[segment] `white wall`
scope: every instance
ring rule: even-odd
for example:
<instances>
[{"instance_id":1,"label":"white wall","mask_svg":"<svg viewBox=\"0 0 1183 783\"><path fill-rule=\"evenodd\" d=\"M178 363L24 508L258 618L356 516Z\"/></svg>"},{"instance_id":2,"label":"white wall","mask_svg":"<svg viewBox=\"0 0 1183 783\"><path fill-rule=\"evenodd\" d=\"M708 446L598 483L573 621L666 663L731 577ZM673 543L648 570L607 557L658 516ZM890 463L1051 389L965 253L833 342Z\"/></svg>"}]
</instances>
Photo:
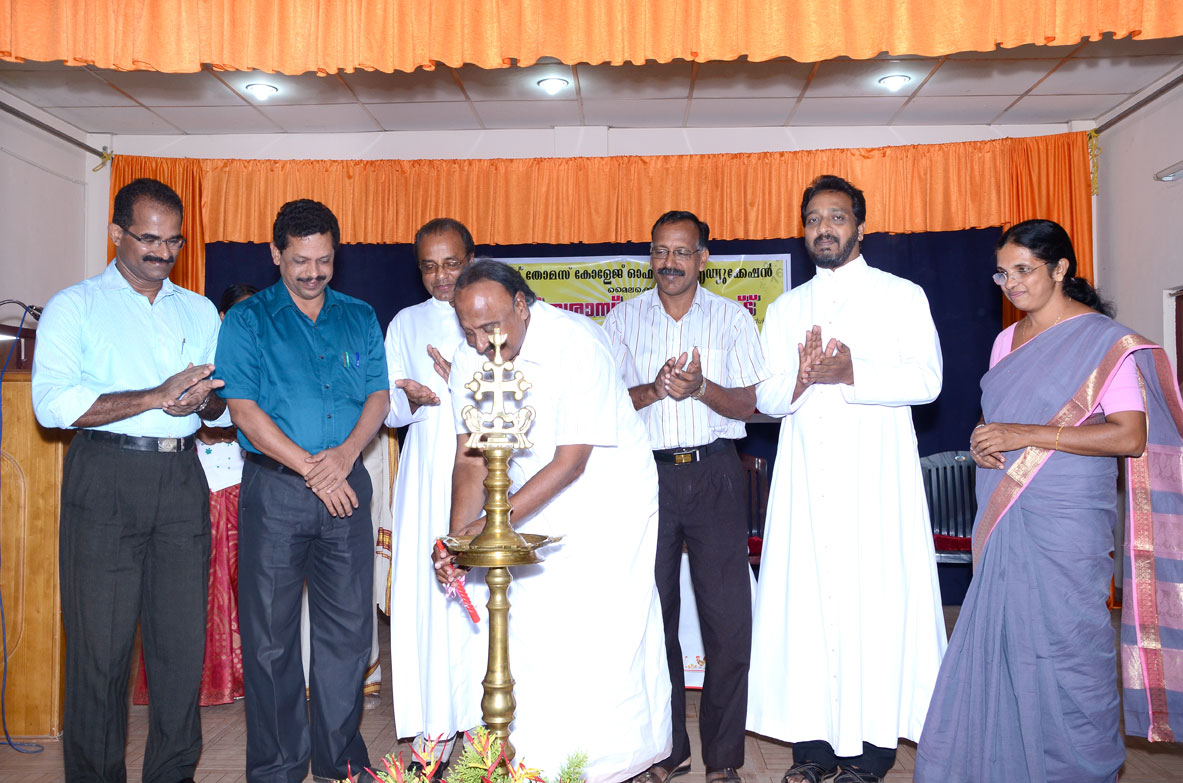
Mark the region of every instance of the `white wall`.
<instances>
[{"instance_id":1,"label":"white wall","mask_svg":"<svg viewBox=\"0 0 1183 783\"><path fill-rule=\"evenodd\" d=\"M1155 182L1153 174L1183 159L1183 85L1103 133L1099 138L1101 149L1096 217L1098 273L1097 282L1103 296L1116 302L1118 320L1160 344L1170 336L1164 325L1163 291L1183 286L1183 181Z\"/></svg>"},{"instance_id":2,"label":"white wall","mask_svg":"<svg viewBox=\"0 0 1183 783\"><path fill-rule=\"evenodd\" d=\"M103 210L99 219L106 222L107 175L92 175L90 169L99 161L91 155L6 113L0 113L0 214L0 236L4 237L0 260L0 299L16 299L31 305L44 305L53 293L86 277L95 269L96 244L99 258L105 253L105 247L88 236L94 221L94 195L96 190ZM5 95L5 102L63 131L71 128L26 103ZM0 307L0 323L15 325L20 322L21 310L13 304ZM72 130L77 139L83 135Z\"/></svg>"},{"instance_id":3,"label":"white wall","mask_svg":"<svg viewBox=\"0 0 1183 783\"><path fill-rule=\"evenodd\" d=\"M956 126L752 128L645 128L567 127L533 130L490 130L340 134L262 134L189 136L125 135L114 137L115 152L132 155L204 158L306 159L465 159L731 153L929 144L1041 135L1091 128L1091 124L1068 124L1009 126Z\"/></svg>"}]
</instances>

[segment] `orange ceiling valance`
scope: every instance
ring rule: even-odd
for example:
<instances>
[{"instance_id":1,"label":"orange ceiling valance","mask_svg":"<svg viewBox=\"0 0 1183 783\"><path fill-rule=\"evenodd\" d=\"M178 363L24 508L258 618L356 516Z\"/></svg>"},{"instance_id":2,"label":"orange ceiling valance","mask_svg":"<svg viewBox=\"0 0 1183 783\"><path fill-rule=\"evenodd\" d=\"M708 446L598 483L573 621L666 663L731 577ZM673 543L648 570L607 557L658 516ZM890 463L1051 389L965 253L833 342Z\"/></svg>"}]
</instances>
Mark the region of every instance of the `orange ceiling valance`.
<instances>
[{"instance_id":1,"label":"orange ceiling valance","mask_svg":"<svg viewBox=\"0 0 1183 783\"><path fill-rule=\"evenodd\" d=\"M882 52L931 56L1031 44L1071 44L1107 33L1149 39L1183 35L1183 3L1178 0L743 0L277 0L170 0L158 2L117 0L0 0L0 60L57 61L124 70L192 72L207 64L220 69L273 71L290 74L363 70L402 71L470 63L486 68L533 64L546 55L569 64L668 62L677 59L693 61L766 60L783 56L807 63L842 56L865 60Z\"/></svg>"}]
</instances>

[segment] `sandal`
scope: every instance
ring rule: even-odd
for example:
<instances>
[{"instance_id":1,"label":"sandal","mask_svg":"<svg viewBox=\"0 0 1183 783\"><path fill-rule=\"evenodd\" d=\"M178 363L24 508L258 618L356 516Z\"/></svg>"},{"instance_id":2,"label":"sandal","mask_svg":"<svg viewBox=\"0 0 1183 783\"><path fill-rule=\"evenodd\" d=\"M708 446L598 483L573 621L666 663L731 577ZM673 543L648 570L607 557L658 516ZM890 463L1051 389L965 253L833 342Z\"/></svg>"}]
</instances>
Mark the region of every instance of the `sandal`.
<instances>
[{"instance_id":1,"label":"sandal","mask_svg":"<svg viewBox=\"0 0 1183 783\"><path fill-rule=\"evenodd\" d=\"M743 783L742 779L735 768L728 768L718 769L708 769L706 776L706 783Z\"/></svg>"},{"instance_id":2,"label":"sandal","mask_svg":"<svg viewBox=\"0 0 1183 783\"><path fill-rule=\"evenodd\" d=\"M645 771L632 778L630 783L667 783L667 781L690 772L691 768L689 761L671 770L664 767L659 764L655 764Z\"/></svg>"},{"instance_id":3,"label":"sandal","mask_svg":"<svg viewBox=\"0 0 1183 783\"><path fill-rule=\"evenodd\" d=\"M782 783L821 783L835 777L839 772L839 768L828 769L815 762L808 761L793 765L782 778Z\"/></svg>"}]
</instances>

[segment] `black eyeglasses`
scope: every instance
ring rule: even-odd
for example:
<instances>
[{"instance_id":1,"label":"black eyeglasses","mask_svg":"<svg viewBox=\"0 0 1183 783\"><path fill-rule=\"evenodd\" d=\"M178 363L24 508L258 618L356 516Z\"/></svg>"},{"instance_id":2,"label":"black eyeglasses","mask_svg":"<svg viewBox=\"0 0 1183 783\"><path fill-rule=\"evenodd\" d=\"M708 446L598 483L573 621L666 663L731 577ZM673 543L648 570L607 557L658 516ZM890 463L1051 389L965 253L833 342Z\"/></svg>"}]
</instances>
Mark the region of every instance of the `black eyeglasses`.
<instances>
[{"instance_id":1,"label":"black eyeglasses","mask_svg":"<svg viewBox=\"0 0 1183 783\"><path fill-rule=\"evenodd\" d=\"M167 245L170 250L175 253L181 250L186 243L186 238L182 236L171 237L166 239L152 234L146 234L142 236L136 234L126 227L121 227L125 233L132 237L136 241L153 250L158 249L162 244Z\"/></svg>"}]
</instances>

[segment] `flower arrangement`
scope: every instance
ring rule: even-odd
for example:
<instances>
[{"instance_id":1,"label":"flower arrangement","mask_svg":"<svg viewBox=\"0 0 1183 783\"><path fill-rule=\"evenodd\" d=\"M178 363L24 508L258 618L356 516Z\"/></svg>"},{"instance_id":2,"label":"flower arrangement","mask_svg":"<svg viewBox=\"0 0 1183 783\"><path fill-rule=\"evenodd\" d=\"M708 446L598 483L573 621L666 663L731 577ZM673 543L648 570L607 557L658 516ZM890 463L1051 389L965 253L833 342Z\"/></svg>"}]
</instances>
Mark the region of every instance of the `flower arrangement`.
<instances>
[{"instance_id":1,"label":"flower arrangement","mask_svg":"<svg viewBox=\"0 0 1183 783\"><path fill-rule=\"evenodd\" d=\"M442 783L548 783L538 770L529 768L522 762L515 766L506 758L501 741L482 726L464 735L468 740L456 762L449 766ZM365 773L380 783L432 783L442 764L442 759L436 757L435 748L442 740L442 736L428 741L424 755L413 750L414 762L405 766L401 755L389 754L383 758L384 771L368 769L354 777L351 773L347 783L366 783ZM562 766L556 783L582 783L588 760L584 752L570 755Z\"/></svg>"}]
</instances>

